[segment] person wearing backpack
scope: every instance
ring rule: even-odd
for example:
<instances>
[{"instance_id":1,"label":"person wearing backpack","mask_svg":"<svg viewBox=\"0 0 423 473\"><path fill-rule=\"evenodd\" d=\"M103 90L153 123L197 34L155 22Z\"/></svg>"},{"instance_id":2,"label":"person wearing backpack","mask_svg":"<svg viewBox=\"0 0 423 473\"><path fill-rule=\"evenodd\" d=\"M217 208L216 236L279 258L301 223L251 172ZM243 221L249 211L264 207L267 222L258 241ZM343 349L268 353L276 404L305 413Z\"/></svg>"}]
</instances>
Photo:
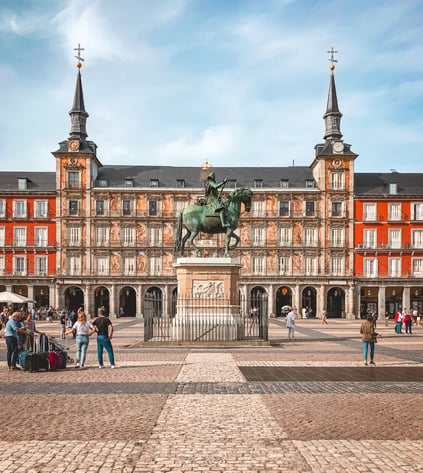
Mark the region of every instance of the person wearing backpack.
<instances>
[{"instance_id":1,"label":"person wearing backpack","mask_svg":"<svg viewBox=\"0 0 423 473\"><path fill-rule=\"evenodd\" d=\"M111 342L113 334L113 327L112 323L108 317L106 317L106 313L104 307L100 307L98 313L98 318L94 319L93 325L98 334L97 339L97 343L98 351L97 349L99 367L100 369L104 367L103 362L103 349L105 348L108 354L109 360L112 368L118 368L115 364L113 348Z\"/></svg>"}]
</instances>

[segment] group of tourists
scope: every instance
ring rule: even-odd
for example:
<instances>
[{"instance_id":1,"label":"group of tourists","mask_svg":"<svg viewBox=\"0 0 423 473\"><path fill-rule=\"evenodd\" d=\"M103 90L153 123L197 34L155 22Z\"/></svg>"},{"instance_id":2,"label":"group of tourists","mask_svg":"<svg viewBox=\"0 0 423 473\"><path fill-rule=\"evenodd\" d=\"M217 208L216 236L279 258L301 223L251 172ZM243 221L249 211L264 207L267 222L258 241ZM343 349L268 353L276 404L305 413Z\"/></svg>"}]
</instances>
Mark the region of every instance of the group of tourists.
<instances>
[{"instance_id":1,"label":"group of tourists","mask_svg":"<svg viewBox=\"0 0 423 473\"><path fill-rule=\"evenodd\" d=\"M76 343L76 368L84 369L85 365L87 350L89 343L89 337L95 332L97 332L97 355L99 368L104 368L103 357L104 348L107 352L111 368L117 368L114 357L114 353L111 341L113 336L113 324L107 316L104 307L100 307L98 311L98 317L93 321L88 321L85 313L82 308L76 311L67 312L63 310L60 318L60 322L62 326L62 338L70 334L74 335ZM19 354L24 350L35 351L35 334L43 334L36 327L36 322L31 311L27 312L23 308L19 311L14 312L5 306L0 314L0 334L4 327L5 338L7 350L7 362L9 371L19 370Z\"/></svg>"},{"instance_id":2,"label":"group of tourists","mask_svg":"<svg viewBox=\"0 0 423 473\"><path fill-rule=\"evenodd\" d=\"M403 333L408 334L412 334L412 326L415 325L420 326L421 317L417 310L409 311L405 308L401 311L397 311L394 318L395 322L395 334L401 334Z\"/></svg>"}]
</instances>

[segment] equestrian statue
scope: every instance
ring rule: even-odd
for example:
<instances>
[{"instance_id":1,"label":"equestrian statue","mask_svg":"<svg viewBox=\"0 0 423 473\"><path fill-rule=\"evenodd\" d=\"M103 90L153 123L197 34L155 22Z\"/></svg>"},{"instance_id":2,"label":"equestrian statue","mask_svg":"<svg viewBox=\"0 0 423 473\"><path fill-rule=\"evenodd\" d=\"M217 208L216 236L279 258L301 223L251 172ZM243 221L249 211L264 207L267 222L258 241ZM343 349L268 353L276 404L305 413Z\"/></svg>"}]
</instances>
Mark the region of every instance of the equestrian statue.
<instances>
[{"instance_id":1,"label":"equestrian statue","mask_svg":"<svg viewBox=\"0 0 423 473\"><path fill-rule=\"evenodd\" d=\"M224 199L220 196L227 181L227 177L221 182L217 184L214 172L211 172L207 178L205 189L205 198L200 199L197 204L190 205L181 211L179 215L174 247L175 251L180 251L183 257L186 242L189 241L192 246L197 251L197 256L201 256L202 250L195 245L193 241L200 232L211 234L216 234L225 233L225 256L229 256L229 250L234 250L240 242L240 237L233 231L238 227L238 223L241 213L241 204L243 203L247 212L251 210L252 191L247 188L240 188L233 191ZM182 238L183 225L187 231ZM235 243L231 245L231 238L235 239Z\"/></svg>"}]
</instances>

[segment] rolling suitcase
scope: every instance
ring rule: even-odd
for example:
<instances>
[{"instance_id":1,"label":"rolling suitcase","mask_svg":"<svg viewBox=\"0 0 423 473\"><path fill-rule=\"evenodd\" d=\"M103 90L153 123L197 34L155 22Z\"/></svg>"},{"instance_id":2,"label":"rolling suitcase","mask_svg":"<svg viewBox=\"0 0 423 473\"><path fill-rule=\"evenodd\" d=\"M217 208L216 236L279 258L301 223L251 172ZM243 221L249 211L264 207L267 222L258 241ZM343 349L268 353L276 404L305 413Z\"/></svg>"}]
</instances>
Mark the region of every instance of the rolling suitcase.
<instances>
[{"instance_id":1,"label":"rolling suitcase","mask_svg":"<svg viewBox=\"0 0 423 473\"><path fill-rule=\"evenodd\" d=\"M58 367L59 367L60 359L59 355L54 351L50 351L48 356L49 362L50 371L57 371Z\"/></svg>"},{"instance_id":2,"label":"rolling suitcase","mask_svg":"<svg viewBox=\"0 0 423 473\"><path fill-rule=\"evenodd\" d=\"M67 361L67 352L65 351L59 351L57 353L59 357L59 362L58 369L66 369Z\"/></svg>"}]
</instances>

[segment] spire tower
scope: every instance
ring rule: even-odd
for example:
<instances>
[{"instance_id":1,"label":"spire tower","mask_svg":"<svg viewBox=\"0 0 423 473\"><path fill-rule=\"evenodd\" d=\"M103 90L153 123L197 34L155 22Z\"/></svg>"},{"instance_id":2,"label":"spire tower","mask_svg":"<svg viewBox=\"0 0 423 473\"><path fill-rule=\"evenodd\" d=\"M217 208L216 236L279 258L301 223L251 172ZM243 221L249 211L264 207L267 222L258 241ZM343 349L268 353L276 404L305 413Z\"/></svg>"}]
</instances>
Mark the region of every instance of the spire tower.
<instances>
[{"instance_id":1,"label":"spire tower","mask_svg":"<svg viewBox=\"0 0 423 473\"><path fill-rule=\"evenodd\" d=\"M81 74L80 72L82 65L81 61L84 61L80 54L83 49L78 44L78 48L74 49L78 51L78 56L74 56L78 59L77 68L78 66L78 72L75 91L74 97L73 106L69 114L71 118L71 128L69 138L72 139L78 139L84 143L87 137L86 126L86 121L89 116L85 109L83 92Z\"/></svg>"},{"instance_id":2,"label":"spire tower","mask_svg":"<svg viewBox=\"0 0 423 473\"><path fill-rule=\"evenodd\" d=\"M328 53L332 55L329 60L331 63L330 68L331 72L328 96L327 107L326 111L323 117L325 121L325 132L324 139L327 141L339 141L343 136L340 129L340 123L342 115L339 110L335 85L334 72L336 59L334 59L334 54L338 52L332 48Z\"/></svg>"}]
</instances>

